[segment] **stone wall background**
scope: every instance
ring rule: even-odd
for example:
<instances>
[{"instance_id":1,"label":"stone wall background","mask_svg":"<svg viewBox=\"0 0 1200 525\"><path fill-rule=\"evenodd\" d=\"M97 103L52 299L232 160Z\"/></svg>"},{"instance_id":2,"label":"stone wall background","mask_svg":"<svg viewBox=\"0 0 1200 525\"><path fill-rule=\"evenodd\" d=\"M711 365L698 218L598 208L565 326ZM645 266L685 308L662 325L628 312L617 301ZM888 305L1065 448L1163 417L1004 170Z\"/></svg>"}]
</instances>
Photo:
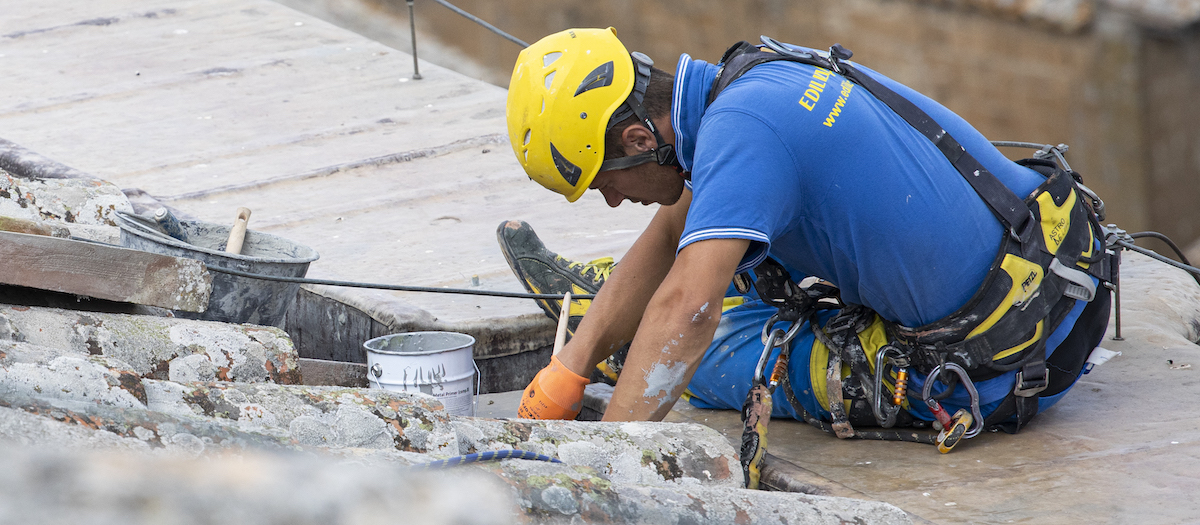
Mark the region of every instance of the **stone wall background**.
<instances>
[{"instance_id":1,"label":"stone wall background","mask_svg":"<svg viewBox=\"0 0 1200 525\"><path fill-rule=\"evenodd\" d=\"M615 26L629 49L643 51L671 71L680 52L715 63L727 46L738 40L757 41L760 34L811 47L825 47L837 41L856 52L855 59L928 95L956 111L992 139L1069 144L1068 160L1108 205L1109 219L1130 231L1157 230L1186 246L1200 236L1200 209L1193 204L1200 196L1200 110L1190 101L1200 90L1200 42L1191 12L1164 1L1063 0L1032 2L933 0L653 0L643 1L531 0L525 1L457 0L453 3L527 42L568 27ZM419 57L504 87L520 48L430 0L415 1ZM279 0L286 5L314 14L404 51L410 51L408 9L404 0ZM1028 155L1027 150L1005 150L1013 159Z\"/></svg>"}]
</instances>

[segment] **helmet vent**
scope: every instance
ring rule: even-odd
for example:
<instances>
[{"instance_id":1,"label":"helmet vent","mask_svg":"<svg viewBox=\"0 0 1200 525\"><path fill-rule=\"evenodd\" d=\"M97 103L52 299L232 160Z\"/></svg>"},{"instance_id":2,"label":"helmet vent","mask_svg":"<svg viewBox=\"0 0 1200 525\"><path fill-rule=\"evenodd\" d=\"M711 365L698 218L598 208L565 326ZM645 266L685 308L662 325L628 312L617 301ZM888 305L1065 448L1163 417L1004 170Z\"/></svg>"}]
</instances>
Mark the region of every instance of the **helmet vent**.
<instances>
[{"instance_id":1,"label":"helmet vent","mask_svg":"<svg viewBox=\"0 0 1200 525\"><path fill-rule=\"evenodd\" d=\"M582 81L575 94L575 97L587 91L594 89L611 85L613 81L614 63L610 61L599 66L589 73L586 78Z\"/></svg>"},{"instance_id":2,"label":"helmet vent","mask_svg":"<svg viewBox=\"0 0 1200 525\"><path fill-rule=\"evenodd\" d=\"M531 129L527 129L524 134L524 139L523 146L528 146L531 140Z\"/></svg>"},{"instance_id":3,"label":"helmet vent","mask_svg":"<svg viewBox=\"0 0 1200 525\"><path fill-rule=\"evenodd\" d=\"M545 77L545 89L550 90L556 72L551 70Z\"/></svg>"},{"instance_id":4,"label":"helmet vent","mask_svg":"<svg viewBox=\"0 0 1200 525\"><path fill-rule=\"evenodd\" d=\"M550 145L551 153L555 166L565 181L573 187L577 184L582 173L581 168L573 164L560 154L556 147L551 143Z\"/></svg>"},{"instance_id":5,"label":"helmet vent","mask_svg":"<svg viewBox=\"0 0 1200 525\"><path fill-rule=\"evenodd\" d=\"M543 56L543 66L548 67L552 64L559 58L562 56L562 52L551 52Z\"/></svg>"}]
</instances>

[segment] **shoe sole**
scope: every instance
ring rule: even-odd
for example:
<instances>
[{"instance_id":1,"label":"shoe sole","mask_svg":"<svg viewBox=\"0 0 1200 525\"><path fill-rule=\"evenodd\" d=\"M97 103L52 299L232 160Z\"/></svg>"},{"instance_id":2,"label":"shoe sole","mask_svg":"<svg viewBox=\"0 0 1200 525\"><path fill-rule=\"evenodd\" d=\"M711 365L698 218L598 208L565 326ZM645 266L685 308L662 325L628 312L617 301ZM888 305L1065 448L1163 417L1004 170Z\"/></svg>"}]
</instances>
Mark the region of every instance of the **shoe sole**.
<instances>
[{"instance_id":1,"label":"shoe sole","mask_svg":"<svg viewBox=\"0 0 1200 525\"><path fill-rule=\"evenodd\" d=\"M519 279L523 287L530 293L542 293L534 291L529 288L529 278L518 263L517 257L510 249L508 243L506 243L503 233L509 223L514 221L506 221L500 224L496 232L498 243L507 262ZM543 299L535 299L535 301L543 310L548 317L557 322L560 314L554 312L547 304L549 300ZM559 309L561 312L561 305Z\"/></svg>"}]
</instances>

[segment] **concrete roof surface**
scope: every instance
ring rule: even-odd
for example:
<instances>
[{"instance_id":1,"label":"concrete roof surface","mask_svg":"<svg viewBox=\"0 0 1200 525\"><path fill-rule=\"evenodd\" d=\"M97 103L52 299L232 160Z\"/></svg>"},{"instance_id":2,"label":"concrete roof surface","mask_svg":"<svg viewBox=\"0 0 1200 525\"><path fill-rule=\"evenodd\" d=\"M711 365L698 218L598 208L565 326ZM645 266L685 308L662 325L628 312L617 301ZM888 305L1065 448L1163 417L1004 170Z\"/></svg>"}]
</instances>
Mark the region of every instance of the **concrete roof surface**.
<instances>
[{"instance_id":1,"label":"concrete roof surface","mask_svg":"<svg viewBox=\"0 0 1200 525\"><path fill-rule=\"evenodd\" d=\"M46 157L127 188L138 188L191 216L211 222L231 223L238 206L253 209L249 228L275 234L316 249L322 257L308 270L310 277L428 286L469 287L477 275L480 289L523 291L509 270L495 242L496 227L506 219L525 219L568 257L585 260L623 254L656 208L610 213L599 195L589 195L572 205L528 180L508 147L504 116L505 90L422 61L422 80L411 80L413 57L267 0L98 0L86 2L6 2L0 25L0 68L9 72L0 101L0 136ZM444 321L542 315L533 302L491 298L391 293ZM374 298L380 292L339 291Z\"/></svg>"}]
</instances>

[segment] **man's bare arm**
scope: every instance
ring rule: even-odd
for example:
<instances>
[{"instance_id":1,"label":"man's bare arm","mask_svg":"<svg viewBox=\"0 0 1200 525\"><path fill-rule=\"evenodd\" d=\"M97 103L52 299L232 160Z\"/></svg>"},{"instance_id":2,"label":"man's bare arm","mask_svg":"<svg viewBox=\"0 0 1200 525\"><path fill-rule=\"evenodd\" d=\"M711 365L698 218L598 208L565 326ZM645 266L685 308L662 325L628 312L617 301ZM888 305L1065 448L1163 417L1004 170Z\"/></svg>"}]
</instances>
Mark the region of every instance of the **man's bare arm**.
<instances>
[{"instance_id":1,"label":"man's bare arm","mask_svg":"<svg viewBox=\"0 0 1200 525\"><path fill-rule=\"evenodd\" d=\"M646 308L612 399L604 416L604 420L661 420L675 403L687 385L710 344L720 318L724 294L750 241L744 239L712 239L693 243L683 249Z\"/></svg>"},{"instance_id":2,"label":"man's bare arm","mask_svg":"<svg viewBox=\"0 0 1200 525\"><path fill-rule=\"evenodd\" d=\"M602 287L572 338L559 355L560 361L576 374L586 377L597 364L631 341L651 297L671 269L691 198L691 192L686 190L675 205L661 207L646 229L622 259Z\"/></svg>"}]
</instances>

